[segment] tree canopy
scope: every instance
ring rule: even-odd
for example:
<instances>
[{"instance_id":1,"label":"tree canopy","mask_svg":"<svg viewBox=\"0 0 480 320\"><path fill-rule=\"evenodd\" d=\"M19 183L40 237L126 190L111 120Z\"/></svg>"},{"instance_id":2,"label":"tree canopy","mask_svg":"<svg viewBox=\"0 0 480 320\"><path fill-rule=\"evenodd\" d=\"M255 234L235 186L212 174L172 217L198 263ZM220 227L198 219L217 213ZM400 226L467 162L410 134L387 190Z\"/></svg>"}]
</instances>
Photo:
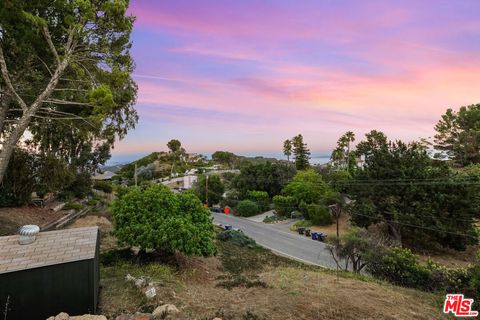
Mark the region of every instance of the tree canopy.
<instances>
[{"instance_id":1,"label":"tree canopy","mask_svg":"<svg viewBox=\"0 0 480 320\"><path fill-rule=\"evenodd\" d=\"M253 164L247 165L241 168L240 174L234 178L233 183L234 187L239 191L242 198L246 197L249 191L266 191L270 197L280 194L282 189L290 180L294 175L296 170L293 166L286 164L265 162L267 163Z\"/></svg>"},{"instance_id":2,"label":"tree canopy","mask_svg":"<svg viewBox=\"0 0 480 320\"><path fill-rule=\"evenodd\" d=\"M464 166L472 164L480 163L480 103L467 106L463 106L457 111L450 109L447 110L435 127L436 133L434 137L435 141L435 148L444 152L455 161L456 165Z\"/></svg>"},{"instance_id":3,"label":"tree canopy","mask_svg":"<svg viewBox=\"0 0 480 320\"><path fill-rule=\"evenodd\" d=\"M222 200L223 194L225 190L224 184L223 184L219 175L200 175L195 183L193 187L196 194L203 203L212 204L218 204ZM207 190L207 185L208 187L208 193Z\"/></svg>"},{"instance_id":4,"label":"tree canopy","mask_svg":"<svg viewBox=\"0 0 480 320\"><path fill-rule=\"evenodd\" d=\"M309 166L310 152L308 148L306 143L304 143L303 137L300 133L298 135L292 138L293 153L295 157L295 163L297 170L304 170L308 168Z\"/></svg>"},{"instance_id":5,"label":"tree canopy","mask_svg":"<svg viewBox=\"0 0 480 320\"><path fill-rule=\"evenodd\" d=\"M328 195L332 192L329 187L325 182L320 174L315 171L311 169L310 170L300 171L296 174L290 182L283 188L282 193L284 195L293 197L296 201L296 205L300 205L302 202L306 204L317 203L324 197Z\"/></svg>"},{"instance_id":6,"label":"tree canopy","mask_svg":"<svg viewBox=\"0 0 480 320\"><path fill-rule=\"evenodd\" d=\"M0 5L1 36L0 41L0 85L4 94L1 100L0 119L0 136L3 141L3 147L0 152L0 183L17 142L27 129L32 135L31 143L42 152L59 157L82 170L91 169L108 158L108 153L116 138L123 138L129 129L133 128L138 118L133 106L135 100L137 88L131 77L134 65L130 55L130 35L134 18L125 14L129 3L125 0L75 1L17 0L4 0Z\"/></svg>"},{"instance_id":7,"label":"tree canopy","mask_svg":"<svg viewBox=\"0 0 480 320\"><path fill-rule=\"evenodd\" d=\"M354 201L351 211L353 220L357 225L365 227L379 222L386 223L390 234L398 241L418 246L436 243L461 250L468 244L475 243L477 237L473 223L473 218L476 212L475 189L470 187L465 178L454 174L445 163L433 160L429 157L424 146L418 143L387 142L385 135L380 132L372 132L367 135L367 140L360 143L361 152L367 155L363 169L357 171L353 180L348 183L348 192Z\"/></svg>"}]
</instances>

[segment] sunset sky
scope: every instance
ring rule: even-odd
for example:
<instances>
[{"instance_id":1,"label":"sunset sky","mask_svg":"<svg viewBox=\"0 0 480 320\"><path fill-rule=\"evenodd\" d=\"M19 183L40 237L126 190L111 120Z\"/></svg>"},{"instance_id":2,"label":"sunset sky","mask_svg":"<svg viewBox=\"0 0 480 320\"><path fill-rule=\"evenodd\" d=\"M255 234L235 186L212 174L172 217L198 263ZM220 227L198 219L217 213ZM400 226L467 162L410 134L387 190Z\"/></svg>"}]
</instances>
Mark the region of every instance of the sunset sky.
<instances>
[{"instance_id":1,"label":"sunset sky","mask_svg":"<svg viewBox=\"0 0 480 320\"><path fill-rule=\"evenodd\" d=\"M137 128L114 148L112 161L125 161L156 151L165 150L167 141L172 138L180 139L187 151L208 154L216 150L228 150L239 154L282 155L282 141L301 132L314 155L328 155L340 135L348 130L354 131L359 139L370 129L382 130L392 139L410 140L432 136L434 126L447 107L457 108L462 105L480 102L480 1L387 1L305 0L276 1L132 0L129 13L137 17L132 37L133 43L132 54L136 63L134 78L139 88L137 107L140 117Z\"/></svg>"}]
</instances>

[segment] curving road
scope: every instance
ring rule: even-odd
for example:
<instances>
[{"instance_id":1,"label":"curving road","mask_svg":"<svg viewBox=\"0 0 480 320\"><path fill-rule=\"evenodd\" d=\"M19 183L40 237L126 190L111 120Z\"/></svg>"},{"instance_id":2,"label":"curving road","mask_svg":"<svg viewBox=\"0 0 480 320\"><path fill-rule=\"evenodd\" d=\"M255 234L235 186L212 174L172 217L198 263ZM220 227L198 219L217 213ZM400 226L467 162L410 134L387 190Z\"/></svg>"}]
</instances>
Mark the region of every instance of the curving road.
<instances>
[{"instance_id":1,"label":"curving road","mask_svg":"<svg viewBox=\"0 0 480 320\"><path fill-rule=\"evenodd\" d=\"M266 224L262 222L257 222L221 213L211 212L215 222L224 225L228 224L240 229L247 235L256 241L260 245L273 251L281 255L309 264L321 266L329 268L335 268L336 264L330 254L325 248L325 244L321 242L313 240L304 236L281 230L272 225Z\"/></svg>"}]
</instances>

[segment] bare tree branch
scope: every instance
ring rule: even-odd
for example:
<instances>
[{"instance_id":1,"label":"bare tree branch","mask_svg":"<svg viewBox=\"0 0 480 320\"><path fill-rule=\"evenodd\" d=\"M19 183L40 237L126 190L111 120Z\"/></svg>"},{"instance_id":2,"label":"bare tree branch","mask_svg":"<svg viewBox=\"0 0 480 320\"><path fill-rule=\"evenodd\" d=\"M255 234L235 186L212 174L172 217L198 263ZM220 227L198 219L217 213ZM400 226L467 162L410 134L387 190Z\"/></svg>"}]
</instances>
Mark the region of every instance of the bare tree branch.
<instances>
[{"instance_id":1,"label":"bare tree branch","mask_svg":"<svg viewBox=\"0 0 480 320\"><path fill-rule=\"evenodd\" d=\"M43 59L42 59L38 56L36 57L40 60L47 70L49 73L51 77L53 74L49 67L48 66L44 61Z\"/></svg>"},{"instance_id":2,"label":"bare tree branch","mask_svg":"<svg viewBox=\"0 0 480 320\"><path fill-rule=\"evenodd\" d=\"M43 102L55 104L70 105L81 105L88 106L92 107L92 105L88 103L84 103L80 102L69 101L57 99L51 98L53 99L46 100Z\"/></svg>"},{"instance_id":3,"label":"bare tree branch","mask_svg":"<svg viewBox=\"0 0 480 320\"><path fill-rule=\"evenodd\" d=\"M10 92L15 98L21 107L24 111L27 110L27 106L23 99L18 95L13 86L10 79L4 56L2 47L0 45L0 66L2 77L7 87Z\"/></svg>"},{"instance_id":4,"label":"bare tree branch","mask_svg":"<svg viewBox=\"0 0 480 320\"><path fill-rule=\"evenodd\" d=\"M42 32L46 40L49 47L53 54L57 65L60 64L60 59L57 51L52 41L50 33L47 26L45 24L42 28Z\"/></svg>"}]
</instances>

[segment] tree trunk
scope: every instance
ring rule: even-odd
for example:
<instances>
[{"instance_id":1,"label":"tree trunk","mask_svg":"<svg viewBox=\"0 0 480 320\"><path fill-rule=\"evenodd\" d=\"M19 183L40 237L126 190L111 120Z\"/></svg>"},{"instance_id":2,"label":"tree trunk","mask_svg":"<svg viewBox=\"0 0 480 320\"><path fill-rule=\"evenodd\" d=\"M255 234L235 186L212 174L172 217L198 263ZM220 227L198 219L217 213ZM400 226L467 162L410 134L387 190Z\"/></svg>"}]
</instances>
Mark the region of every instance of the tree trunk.
<instances>
[{"instance_id":1,"label":"tree trunk","mask_svg":"<svg viewBox=\"0 0 480 320\"><path fill-rule=\"evenodd\" d=\"M394 240L397 245L402 245L402 240L401 233L396 227L395 222L388 220L386 220L388 228L388 232L392 237L393 235Z\"/></svg>"},{"instance_id":2,"label":"tree trunk","mask_svg":"<svg viewBox=\"0 0 480 320\"><path fill-rule=\"evenodd\" d=\"M0 153L0 184L2 183L4 175L8 166L9 161L12 155L18 141L23 134L27 127L31 119L31 115L29 113L25 113L22 117L12 133L6 140Z\"/></svg>"},{"instance_id":3,"label":"tree trunk","mask_svg":"<svg viewBox=\"0 0 480 320\"><path fill-rule=\"evenodd\" d=\"M24 133L27 128L32 118L42 105L44 101L48 99L57 85L60 78L69 63L69 57L65 57L58 66L48 84L32 104L24 111L22 116L15 127L12 133L8 137L4 143L2 150L0 152L0 184L1 184L9 162L17 143Z\"/></svg>"}]
</instances>

